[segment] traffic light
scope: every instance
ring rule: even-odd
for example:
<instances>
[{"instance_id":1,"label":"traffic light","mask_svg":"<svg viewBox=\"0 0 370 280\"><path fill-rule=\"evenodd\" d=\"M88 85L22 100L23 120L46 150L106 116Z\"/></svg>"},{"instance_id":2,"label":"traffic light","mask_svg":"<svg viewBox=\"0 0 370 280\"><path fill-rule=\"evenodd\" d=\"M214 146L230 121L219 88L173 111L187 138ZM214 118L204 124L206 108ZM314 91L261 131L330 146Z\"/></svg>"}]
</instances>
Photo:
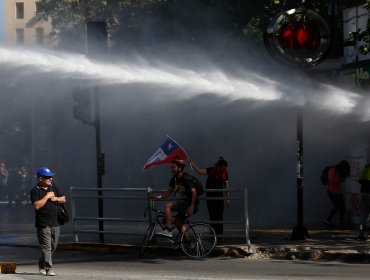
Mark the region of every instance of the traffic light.
<instances>
[{"instance_id":1,"label":"traffic light","mask_svg":"<svg viewBox=\"0 0 370 280\"><path fill-rule=\"evenodd\" d=\"M89 89L75 88L73 92L73 99L74 103L73 110L73 115L76 119L81 121L86 124L90 124L91 122L91 101Z\"/></svg>"},{"instance_id":2,"label":"traffic light","mask_svg":"<svg viewBox=\"0 0 370 280\"><path fill-rule=\"evenodd\" d=\"M297 49L301 49L314 50L318 48L320 43L320 33L316 23L310 22L304 25L300 22L292 23L287 23L281 28L281 32L278 38L280 46L284 49L291 48Z\"/></svg>"},{"instance_id":3,"label":"traffic light","mask_svg":"<svg viewBox=\"0 0 370 280\"><path fill-rule=\"evenodd\" d=\"M332 45L332 38L330 29L323 18L315 12L307 9L292 9L276 16L269 24L264 33L264 40L266 48L271 55L280 62L306 67L311 67L315 66L324 60L328 55Z\"/></svg>"}]
</instances>

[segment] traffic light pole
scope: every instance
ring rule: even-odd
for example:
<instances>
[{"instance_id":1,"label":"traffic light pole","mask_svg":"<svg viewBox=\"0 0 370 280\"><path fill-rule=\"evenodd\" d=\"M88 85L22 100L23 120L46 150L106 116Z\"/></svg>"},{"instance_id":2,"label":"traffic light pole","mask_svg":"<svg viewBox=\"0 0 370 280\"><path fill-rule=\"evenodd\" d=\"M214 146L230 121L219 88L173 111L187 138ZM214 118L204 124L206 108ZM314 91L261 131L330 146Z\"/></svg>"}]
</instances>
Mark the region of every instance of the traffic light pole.
<instances>
[{"instance_id":1,"label":"traffic light pole","mask_svg":"<svg viewBox=\"0 0 370 280\"><path fill-rule=\"evenodd\" d=\"M297 226L293 230L291 237L291 240L304 240L308 237L308 233L306 228L303 224L303 178L304 180L303 171L303 115L300 110L297 117L297 171L296 169L297 175Z\"/></svg>"},{"instance_id":2,"label":"traffic light pole","mask_svg":"<svg viewBox=\"0 0 370 280\"><path fill-rule=\"evenodd\" d=\"M104 168L104 155L101 151L101 147L100 118L100 108L99 95L99 91L97 86L94 87L95 111L95 123L94 123L96 134L96 145L97 177L98 199L98 206L99 228L99 241L104 244L104 221L102 220L104 216L104 210L103 212L104 207L103 202L103 192L102 190L103 186L102 177L105 173Z\"/></svg>"}]
</instances>

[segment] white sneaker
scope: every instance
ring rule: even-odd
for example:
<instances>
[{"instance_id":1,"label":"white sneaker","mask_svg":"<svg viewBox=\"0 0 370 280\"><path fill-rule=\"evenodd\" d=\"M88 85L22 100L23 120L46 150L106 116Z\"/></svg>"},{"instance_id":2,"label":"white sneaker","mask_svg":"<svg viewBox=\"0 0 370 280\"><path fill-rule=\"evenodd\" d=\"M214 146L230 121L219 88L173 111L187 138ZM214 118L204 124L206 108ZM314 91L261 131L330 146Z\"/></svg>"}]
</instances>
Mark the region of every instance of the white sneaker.
<instances>
[{"instance_id":1,"label":"white sneaker","mask_svg":"<svg viewBox=\"0 0 370 280\"><path fill-rule=\"evenodd\" d=\"M160 231L155 234L160 235L168 237L172 237L172 232L167 229Z\"/></svg>"},{"instance_id":2,"label":"white sneaker","mask_svg":"<svg viewBox=\"0 0 370 280\"><path fill-rule=\"evenodd\" d=\"M39 268L39 270L40 274L45 275L46 275L47 272L45 268Z\"/></svg>"},{"instance_id":3,"label":"white sneaker","mask_svg":"<svg viewBox=\"0 0 370 280\"><path fill-rule=\"evenodd\" d=\"M48 269L46 271L46 276L56 276L56 275L52 268Z\"/></svg>"}]
</instances>

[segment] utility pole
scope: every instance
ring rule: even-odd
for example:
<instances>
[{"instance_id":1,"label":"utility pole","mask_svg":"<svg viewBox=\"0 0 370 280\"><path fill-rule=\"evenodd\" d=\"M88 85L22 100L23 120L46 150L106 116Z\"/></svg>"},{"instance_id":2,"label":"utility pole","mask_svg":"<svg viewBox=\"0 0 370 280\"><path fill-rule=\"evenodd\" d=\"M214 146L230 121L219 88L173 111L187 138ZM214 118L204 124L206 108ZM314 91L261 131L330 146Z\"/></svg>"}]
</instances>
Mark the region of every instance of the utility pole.
<instances>
[{"instance_id":1,"label":"utility pole","mask_svg":"<svg viewBox=\"0 0 370 280\"><path fill-rule=\"evenodd\" d=\"M308 237L308 233L306 229L303 224L303 184L304 180L303 167L303 115L300 110L297 117L297 168L296 172L297 184L297 226L294 228L291 236L291 240L304 240Z\"/></svg>"},{"instance_id":2,"label":"utility pole","mask_svg":"<svg viewBox=\"0 0 370 280\"><path fill-rule=\"evenodd\" d=\"M95 121L94 123L96 135L96 151L97 173L97 177L98 199L98 206L99 228L99 241L104 244L104 214L103 191L103 184L102 177L105 173L105 155L101 151L101 136L100 127L101 129L100 122L100 108L99 91L97 86L94 87L95 113Z\"/></svg>"},{"instance_id":3,"label":"utility pole","mask_svg":"<svg viewBox=\"0 0 370 280\"><path fill-rule=\"evenodd\" d=\"M95 119L94 124L96 135L96 159L97 169L98 207L99 229L99 239L100 243L104 243L104 210L103 187L103 176L105 173L105 156L101 149L101 135L100 112L100 108L99 87L95 85L94 87ZM90 20L85 23L85 44L86 55L91 58L101 55L106 53L108 49L108 38L105 20Z\"/></svg>"},{"instance_id":4,"label":"utility pole","mask_svg":"<svg viewBox=\"0 0 370 280\"><path fill-rule=\"evenodd\" d=\"M100 110L99 87L95 85L93 94L94 106L94 120L91 122L91 95L89 89L76 89L73 95L74 103L73 114L75 118L83 122L85 124L95 127L96 149L96 157L98 200L98 211L99 239L100 243L104 243L104 210L103 187L103 175L105 175L105 156L101 149L101 125ZM108 40L105 21L98 21L86 21L85 26L85 54L90 58L107 52Z\"/></svg>"}]
</instances>

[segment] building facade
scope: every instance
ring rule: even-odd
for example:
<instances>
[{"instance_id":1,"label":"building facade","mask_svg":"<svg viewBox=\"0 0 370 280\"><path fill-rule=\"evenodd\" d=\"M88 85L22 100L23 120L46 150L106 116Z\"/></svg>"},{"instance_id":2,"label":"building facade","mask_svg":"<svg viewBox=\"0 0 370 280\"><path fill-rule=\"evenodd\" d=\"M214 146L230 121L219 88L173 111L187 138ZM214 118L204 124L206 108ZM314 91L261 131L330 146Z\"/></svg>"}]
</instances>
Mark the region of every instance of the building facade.
<instances>
[{"instance_id":1,"label":"building facade","mask_svg":"<svg viewBox=\"0 0 370 280\"><path fill-rule=\"evenodd\" d=\"M361 53L360 48L364 43L356 40L349 34L366 30L370 16L369 12L364 6L366 1L362 0L340 0L339 5L342 16L343 38L343 56L341 61L342 67L336 71L336 75L341 85L347 88L360 88L368 90L370 83L370 59L369 54L365 55ZM358 139L350 144L348 157L351 167L351 179L347 181L346 190L346 207L353 223L358 225L363 209L360 194L360 185L358 182L360 172L369 161L370 157L370 141L369 137L364 136L363 139Z\"/></svg>"},{"instance_id":2,"label":"building facade","mask_svg":"<svg viewBox=\"0 0 370 280\"><path fill-rule=\"evenodd\" d=\"M13 46L16 45L52 47L54 45L50 38L49 34L52 31L51 20L45 17L42 6L40 1L32 0L2 0L3 9L3 42L7 45Z\"/></svg>"}]
</instances>

